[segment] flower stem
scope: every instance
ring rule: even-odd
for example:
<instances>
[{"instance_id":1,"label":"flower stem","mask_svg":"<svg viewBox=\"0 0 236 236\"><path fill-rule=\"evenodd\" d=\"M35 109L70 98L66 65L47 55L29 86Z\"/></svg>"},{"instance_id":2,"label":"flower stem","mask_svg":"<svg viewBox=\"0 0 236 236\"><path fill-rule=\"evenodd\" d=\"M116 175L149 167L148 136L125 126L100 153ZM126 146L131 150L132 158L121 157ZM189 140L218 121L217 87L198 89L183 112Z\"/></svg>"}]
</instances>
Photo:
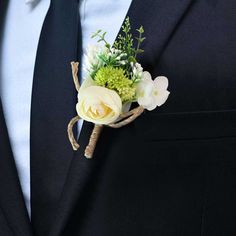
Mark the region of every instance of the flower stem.
<instances>
[{"instance_id":1,"label":"flower stem","mask_svg":"<svg viewBox=\"0 0 236 236\"><path fill-rule=\"evenodd\" d=\"M95 148L103 128L103 125L97 125L95 124L93 131L90 137L89 143L86 148L85 151L85 157L89 159L91 159L93 156Z\"/></svg>"}]
</instances>

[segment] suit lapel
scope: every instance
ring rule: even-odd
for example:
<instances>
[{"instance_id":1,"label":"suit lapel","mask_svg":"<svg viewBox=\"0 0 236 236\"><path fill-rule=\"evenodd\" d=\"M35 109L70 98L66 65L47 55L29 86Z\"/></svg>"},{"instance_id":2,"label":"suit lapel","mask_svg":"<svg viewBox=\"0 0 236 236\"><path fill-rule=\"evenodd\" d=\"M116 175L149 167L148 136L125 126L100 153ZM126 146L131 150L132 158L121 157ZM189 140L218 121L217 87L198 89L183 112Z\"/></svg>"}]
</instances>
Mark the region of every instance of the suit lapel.
<instances>
[{"instance_id":1,"label":"suit lapel","mask_svg":"<svg viewBox=\"0 0 236 236\"><path fill-rule=\"evenodd\" d=\"M24 202L23 196L20 185L12 151L10 145L7 129L5 121L0 97L0 209L4 214L6 218L8 223L15 235L23 235L28 236L32 235L30 223L27 211ZM2 34L3 29L3 25L8 1L0 1L0 39Z\"/></svg>"},{"instance_id":2,"label":"suit lapel","mask_svg":"<svg viewBox=\"0 0 236 236\"><path fill-rule=\"evenodd\" d=\"M15 235L23 235L28 236L32 235L31 232L31 228L29 219L27 211L24 202L23 195L21 189L13 156L11 149L6 126L4 119L1 101L0 102L0 129L1 133L0 144L0 208L3 212L7 220Z\"/></svg>"},{"instance_id":3,"label":"suit lapel","mask_svg":"<svg viewBox=\"0 0 236 236\"><path fill-rule=\"evenodd\" d=\"M74 60L78 60L80 48L80 28L78 12L78 0L72 0L68 1L60 0L52 0L51 4L42 29L38 49L35 67L33 86L31 110L31 194L32 216L32 224L36 235L47 235L49 227L53 222L55 213L61 193L70 162L73 156L73 152L67 138L67 125L69 121L75 114L76 95L71 74L70 62Z\"/></svg>"},{"instance_id":4,"label":"suit lapel","mask_svg":"<svg viewBox=\"0 0 236 236\"><path fill-rule=\"evenodd\" d=\"M144 25L146 39L142 47L144 48L145 52L141 56L140 60L145 70L152 72L154 65L159 59L163 51L171 38L172 34L173 34L181 22L186 13L194 1L192 0L176 0L172 1L164 0L154 0L148 1L134 0L129 14L130 18L133 29L137 29L140 25Z\"/></svg>"},{"instance_id":5,"label":"suit lapel","mask_svg":"<svg viewBox=\"0 0 236 236\"><path fill-rule=\"evenodd\" d=\"M76 218L79 224L82 219L85 215L85 203L89 201L89 189L93 179L96 179L98 171L101 171L102 164L108 155L109 149L108 140L114 139L114 132L105 128L100 139L93 159L89 160L84 158L84 150L92 130L92 125L84 121L84 124L79 141L81 145L80 149L75 154L70 167L60 203L56 220L51 230L51 236L55 236L63 233L63 230L66 226L67 222L72 215L74 206L81 211L75 216L80 218ZM133 34L136 34L135 29L142 25L143 25L146 31L145 33L148 39L144 45L145 49L145 55L140 59L145 69L150 70L153 61L157 60L173 32L183 16L191 4L192 0L173 1L159 0L158 1L154 0L147 1L139 0L133 0L131 5L127 14L130 17ZM154 42L152 40L152 35L155 35L155 39L158 38L158 40Z\"/></svg>"}]
</instances>

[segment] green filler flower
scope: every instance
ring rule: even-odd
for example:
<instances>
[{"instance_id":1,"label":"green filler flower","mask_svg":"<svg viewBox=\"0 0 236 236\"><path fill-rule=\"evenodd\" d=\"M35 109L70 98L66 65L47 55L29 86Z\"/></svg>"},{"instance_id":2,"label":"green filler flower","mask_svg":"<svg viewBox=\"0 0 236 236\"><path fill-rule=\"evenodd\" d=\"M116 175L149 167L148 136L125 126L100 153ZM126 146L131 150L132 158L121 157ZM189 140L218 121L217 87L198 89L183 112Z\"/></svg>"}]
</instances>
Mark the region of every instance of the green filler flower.
<instances>
[{"instance_id":1,"label":"green filler flower","mask_svg":"<svg viewBox=\"0 0 236 236\"><path fill-rule=\"evenodd\" d=\"M136 90L133 84L132 80L129 79L126 75L125 71L121 68L106 66L108 67L103 67L97 72L94 81L100 86L102 86L112 90L115 90L119 95L120 96L123 103L128 102L132 102L135 98Z\"/></svg>"}]
</instances>

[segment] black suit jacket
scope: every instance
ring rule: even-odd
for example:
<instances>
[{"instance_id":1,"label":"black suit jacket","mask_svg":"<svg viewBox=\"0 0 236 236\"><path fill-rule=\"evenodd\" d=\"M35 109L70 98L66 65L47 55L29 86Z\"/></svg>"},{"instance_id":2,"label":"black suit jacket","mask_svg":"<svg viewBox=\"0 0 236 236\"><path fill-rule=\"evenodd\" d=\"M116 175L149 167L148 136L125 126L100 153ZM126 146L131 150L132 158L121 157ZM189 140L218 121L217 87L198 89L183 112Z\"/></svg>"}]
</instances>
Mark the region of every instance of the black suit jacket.
<instances>
[{"instance_id":1,"label":"black suit jacket","mask_svg":"<svg viewBox=\"0 0 236 236\"><path fill-rule=\"evenodd\" d=\"M236 34L236 0L133 0L128 13L134 31L142 23L147 38L144 44L145 52L140 59L142 66L154 76L164 75L169 78L171 94L166 104L152 112L147 112L130 125L117 130L105 128L100 139L93 160L87 160L82 156L93 126L85 121L79 141L81 147L78 152L73 152L67 139L66 128L68 122L75 113L76 96L71 77L69 61L81 59L81 34L77 0L53 0L42 29L35 67L32 103L31 142L32 223L28 218L21 191L1 106L0 107L0 236L7 236L126 236L130 235L171 236L236 236L236 230L236 72L236 50L235 46ZM1 24L4 20L6 1L0 1Z\"/></svg>"}]
</instances>

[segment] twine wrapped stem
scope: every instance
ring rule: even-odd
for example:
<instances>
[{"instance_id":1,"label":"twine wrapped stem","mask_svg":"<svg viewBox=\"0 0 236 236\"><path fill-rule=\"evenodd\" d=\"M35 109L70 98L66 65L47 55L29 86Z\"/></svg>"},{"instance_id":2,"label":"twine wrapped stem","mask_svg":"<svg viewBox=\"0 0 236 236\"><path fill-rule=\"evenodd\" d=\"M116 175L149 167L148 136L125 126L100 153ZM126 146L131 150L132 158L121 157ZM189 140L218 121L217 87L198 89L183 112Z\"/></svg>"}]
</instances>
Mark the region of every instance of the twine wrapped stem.
<instances>
[{"instance_id":1,"label":"twine wrapped stem","mask_svg":"<svg viewBox=\"0 0 236 236\"><path fill-rule=\"evenodd\" d=\"M79 92L80 86L79 80L78 77L78 70L79 62L71 62L72 74L73 79L75 86L75 87L77 91L78 92Z\"/></svg>"},{"instance_id":2,"label":"twine wrapped stem","mask_svg":"<svg viewBox=\"0 0 236 236\"><path fill-rule=\"evenodd\" d=\"M89 144L87 146L85 150L85 157L89 159L91 159L93 156L94 151L99 138L103 128L103 125L97 125L95 124L93 131L90 137Z\"/></svg>"}]
</instances>

